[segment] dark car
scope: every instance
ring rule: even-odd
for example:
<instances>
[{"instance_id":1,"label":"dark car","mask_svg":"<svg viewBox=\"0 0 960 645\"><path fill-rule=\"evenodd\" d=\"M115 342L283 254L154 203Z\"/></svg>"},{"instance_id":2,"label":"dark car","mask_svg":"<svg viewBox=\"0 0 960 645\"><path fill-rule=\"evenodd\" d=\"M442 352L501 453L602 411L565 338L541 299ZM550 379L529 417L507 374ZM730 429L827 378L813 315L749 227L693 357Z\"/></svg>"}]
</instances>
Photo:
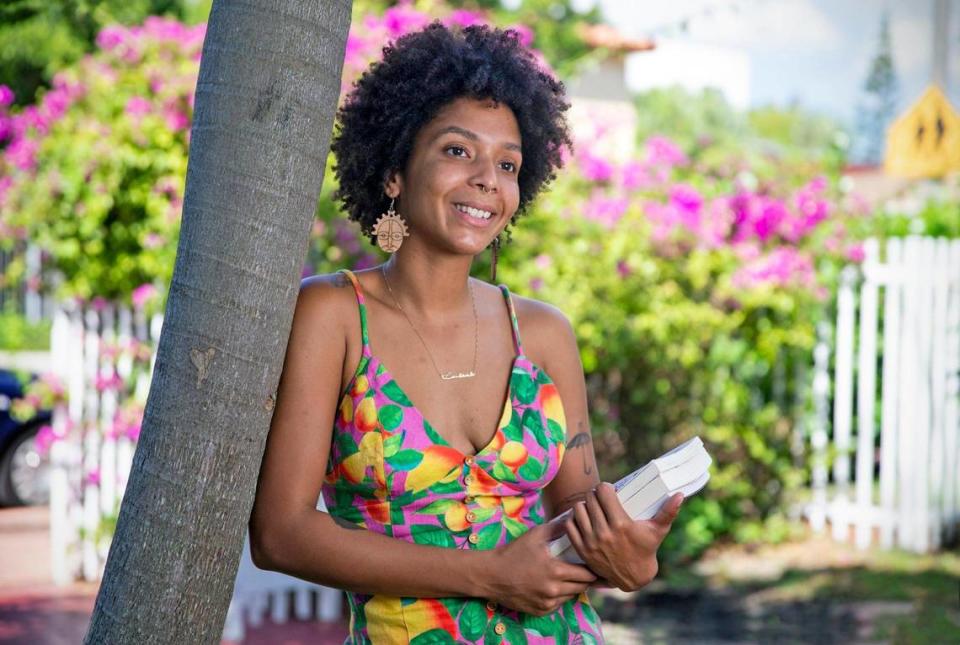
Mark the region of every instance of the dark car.
<instances>
[{"instance_id":1,"label":"dark car","mask_svg":"<svg viewBox=\"0 0 960 645\"><path fill-rule=\"evenodd\" d=\"M34 439L41 427L50 423L52 414L48 411L42 411L24 423L11 418L10 409L12 401L23 395L23 386L15 373L0 368L0 506L43 504L49 500L49 457L37 449Z\"/></svg>"}]
</instances>

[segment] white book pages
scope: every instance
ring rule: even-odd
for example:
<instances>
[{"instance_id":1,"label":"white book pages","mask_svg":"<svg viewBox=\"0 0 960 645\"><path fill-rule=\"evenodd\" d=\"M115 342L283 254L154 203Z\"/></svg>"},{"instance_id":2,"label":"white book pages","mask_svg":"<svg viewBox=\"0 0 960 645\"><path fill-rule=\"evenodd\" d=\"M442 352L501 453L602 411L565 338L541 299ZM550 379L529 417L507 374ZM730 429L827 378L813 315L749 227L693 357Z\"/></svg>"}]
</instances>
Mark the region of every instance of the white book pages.
<instances>
[{"instance_id":1,"label":"white book pages","mask_svg":"<svg viewBox=\"0 0 960 645\"><path fill-rule=\"evenodd\" d=\"M647 469L654 471L654 477L647 479L646 485L638 485L641 478L635 477L630 486L622 486L618 491L618 495L627 513L635 520L645 520L654 517L665 502L678 492L683 493L685 497L694 494L703 488L710 478L709 470L712 460L699 439L696 438L663 455L672 457L661 462L659 466L653 465L662 458L653 461L626 477L630 478ZM568 562L583 563L565 534L549 543L549 549L552 555L561 557ZM550 521L559 524L567 517L570 510ZM662 469L668 463L671 467Z\"/></svg>"}]
</instances>

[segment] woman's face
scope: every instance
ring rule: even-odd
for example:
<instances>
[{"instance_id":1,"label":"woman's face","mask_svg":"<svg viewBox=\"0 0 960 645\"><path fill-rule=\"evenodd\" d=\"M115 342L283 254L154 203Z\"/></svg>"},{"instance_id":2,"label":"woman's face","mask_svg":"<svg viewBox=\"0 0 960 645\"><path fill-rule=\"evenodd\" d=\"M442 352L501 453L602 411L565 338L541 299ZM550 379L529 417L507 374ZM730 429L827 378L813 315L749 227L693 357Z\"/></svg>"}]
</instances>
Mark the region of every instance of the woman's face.
<instances>
[{"instance_id":1,"label":"woman's face","mask_svg":"<svg viewBox=\"0 0 960 645\"><path fill-rule=\"evenodd\" d=\"M519 204L518 174L522 160L520 130L512 110L505 105L471 98L458 98L442 108L435 118L426 124L416 135L412 152L404 172L393 176L386 186L388 195L397 197L396 211L409 222L411 235L451 253L476 255L481 252L508 223Z\"/></svg>"}]
</instances>

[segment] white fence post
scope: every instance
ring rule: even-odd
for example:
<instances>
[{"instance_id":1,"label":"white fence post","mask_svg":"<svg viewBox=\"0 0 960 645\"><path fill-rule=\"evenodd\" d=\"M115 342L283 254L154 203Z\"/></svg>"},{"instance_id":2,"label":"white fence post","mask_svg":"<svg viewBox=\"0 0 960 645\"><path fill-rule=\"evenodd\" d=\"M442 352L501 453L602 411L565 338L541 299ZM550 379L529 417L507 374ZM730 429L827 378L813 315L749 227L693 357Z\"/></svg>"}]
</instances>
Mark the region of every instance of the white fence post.
<instances>
[{"instance_id":1,"label":"white fence post","mask_svg":"<svg viewBox=\"0 0 960 645\"><path fill-rule=\"evenodd\" d=\"M874 417L876 394L876 370L877 360L876 349L878 293L878 282L871 278L879 259L879 249L876 240L869 240L864 246L865 255L863 269L866 278L861 286L857 391L857 420L856 485L856 544L861 548L866 548L872 540L872 524L870 514L873 503L875 421Z\"/></svg>"},{"instance_id":2,"label":"white fence post","mask_svg":"<svg viewBox=\"0 0 960 645\"><path fill-rule=\"evenodd\" d=\"M819 342L814 353L815 366L812 447L812 501L807 511L813 530L821 531L829 518L835 539L846 539L852 522L857 546L864 549L872 543L875 528L883 548L897 546L917 552L930 552L955 535L960 517L960 271L960 240L913 237L888 240L884 258L876 240L866 242L860 298L857 304L852 266L844 270L838 291L832 433L827 432L824 416L831 403L828 380L821 371L829 354ZM849 458L854 380L856 384L857 437L855 451L855 503L849 503ZM882 356L880 399L879 499L874 499L876 453L877 361ZM828 488L823 463L833 440L833 488ZM883 288L882 345L878 342L880 295ZM851 360L855 349L858 353L856 371Z\"/></svg>"}]
</instances>

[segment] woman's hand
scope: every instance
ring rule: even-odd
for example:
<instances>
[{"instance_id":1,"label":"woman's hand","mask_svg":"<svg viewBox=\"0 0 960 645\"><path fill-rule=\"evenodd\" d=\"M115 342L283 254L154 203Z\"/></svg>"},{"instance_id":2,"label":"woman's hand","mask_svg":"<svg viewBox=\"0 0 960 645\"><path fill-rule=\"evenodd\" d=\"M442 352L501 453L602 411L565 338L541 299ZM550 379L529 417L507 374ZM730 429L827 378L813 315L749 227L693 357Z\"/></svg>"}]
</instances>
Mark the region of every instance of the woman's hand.
<instances>
[{"instance_id":1,"label":"woman's hand","mask_svg":"<svg viewBox=\"0 0 960 645\"><path fill-rule=\"evenodd\" d=\"M512 542L490 552L494 561L491 567L486 598L509 608L534 615L541 616L552 612L568 600L577 596L588 588L597 578L589 569L581 565L570 564L552 556L547 548L552 527L546 524L535 526Z\"/></svg>"},{"instance_id":2,"label":"woman's hand","mask_svg":"<svg viewBox=\"0 0 960 645\"><path fill-rule=\"evenodd\" d=\"M678 513L683 496L679 493L667 501L653 519L634 521L626 512L611 484L604 482L586 494L586 499L576 505L564 525L571 543L586 565L605 583L625 591L634 591L650 583L658 573L657 551Z\"/></svg>"}]
</instances>

